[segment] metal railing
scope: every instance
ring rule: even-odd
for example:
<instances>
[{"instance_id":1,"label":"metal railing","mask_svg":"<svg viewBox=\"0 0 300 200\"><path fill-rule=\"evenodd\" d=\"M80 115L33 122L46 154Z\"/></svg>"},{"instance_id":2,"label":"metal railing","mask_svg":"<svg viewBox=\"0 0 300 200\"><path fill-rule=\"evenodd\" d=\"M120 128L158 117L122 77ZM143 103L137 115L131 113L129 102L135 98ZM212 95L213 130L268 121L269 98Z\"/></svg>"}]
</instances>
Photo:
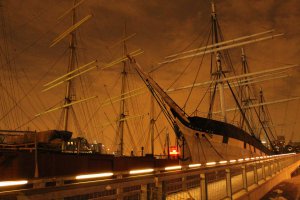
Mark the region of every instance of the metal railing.
<instances>
[{"instance_id":1,"label":"metal railing","mask_svg":"<svg viewBox=\"0 0 300 200\"><path fill-rule=\"evenodd\" d=\"M0 199L7 197L12 197L9 199L18 199L19 194L35 197L43 194L43 199L63 199L68 200L91 199L114 199L135 200L141 199L145 200L164 199L172 200L183 199L222 199L227 198L231 199L233 195L241 191L248 191L249 188L254 187L269 179L284 168L300 160L300 154L286 154L282 155L254 157L244 159L198 164L183 166L174 166L157 169L147 169L135 170L118 173L111 172L68 177L60 177L45 179L24 180L23 184L18 186L12 184L9 186L5 186L4 182L0 182L0 192Z\"/></svg>"}]
</instances>

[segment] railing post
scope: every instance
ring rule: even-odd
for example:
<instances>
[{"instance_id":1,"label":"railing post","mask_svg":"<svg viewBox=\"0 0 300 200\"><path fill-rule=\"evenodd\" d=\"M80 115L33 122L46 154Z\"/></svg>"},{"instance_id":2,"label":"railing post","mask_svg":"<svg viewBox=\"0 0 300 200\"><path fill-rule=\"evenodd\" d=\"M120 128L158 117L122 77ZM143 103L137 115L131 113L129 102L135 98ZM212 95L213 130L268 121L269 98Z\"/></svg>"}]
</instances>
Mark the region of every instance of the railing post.
<instances>
[{"instance_id":1,"label":"railing post","mask_svg":"<svg viewBox=\"0 0 300 200\"><path fill-rule=\"evenodd\" d=\"M141 184L141 195L140 199L143 200L147 200L148 199L147 194L147 184L143 184L142 186Z\"/></svg>"},{"instance_id":2,"label":"railing post","mask_svg":"<svg viewBox=\"0 0 300 200\"><path fill-rule=\"evenodd\" d=\"M278 173L277 160L275 158L274 163L274 174Z\"/></svg>"},{"instance_id":3,"label":"railing post","mask_svg":"<svg viewBox=\"0 0 300 200\"><path fill-rule=\"evenodd\" d=\"M271 163L269 159L267 163L268 169L268 176L271 177L272 175L271 167Z\"/></svg>"},{"instance_id":4,"label":"railing post","mask_svg":"<svg viewBox=\"0 0 300 200\"><path fill-rule=\"evenodd\" d=\"M164 190L165 190L163 181L159 181L158 177L155 177L155 186L157 189L157 199L160 200L164 200L165 198Z\"/></svg>"},{"instance_id":5,"label":"railing post","mask_svg":"<svg viewBox=\"0 0 300 200\"><path fill-rule=\"evenodd\" d=\"M206 200L208 199L207 190L207 182L205 173L201 173L200 176L200 192L201 200Z\"/></svg>"},{"instance_id":6,"label":"railing post","mask_svg":"<svg viewBox=\"0 0 300 200\"><path fill-rule=\"evenodd\" d=\"M227 198L232 199L232 191L231 176L231 172L229 168L227 169L225 169L226 177L226 184Z\"/></svg>"},{"instance_id":7,"label":"railing post","mask_svg":"<svg viewBox=\"0 0 300 200\"><path fill-rule=\"evenodd\" d=\"M122 200L123 198L123 193L122 195L123 191L123 188L121 187L121 183L116 189L117 200ZM118 174L116 178L118 179L122 179L122 175L120 174Z\"/></svg>"},{"instance_id":8,"label":"railing post","mask_svg":"<svg viewBox=\"0 0 300 200\"><path fill-rule=\"evenodd\" d=\"M183 176L182 179L182 190L185 191L187 190L186 180L186 176Z\"/></svg>"},{"instance_id":9,"label":"railing post","mask_svg":"<svg viewBox=\"0 0 300 200\"><path fill-rule=\"evenodd\" d=\"M246 165L243 165L242 168L242 175L243 185L243 189L246 191L248 191L247 178Z\"/></svg>"},{"instance_id":10,"label":"railing post","mask_svg":"<svg viewBox=\"0 0 300 200\"><path fill-rule=\"evenodd\" d=\"M280 162L280 160L278 160L278 171L281 171L282 170L282 166Z\"/></svg>"},{"instance_id":11,"label":"railing post","mask_svg":"<svg viewBox=\"0 0 300 200\"><path fill-rule=\"evenodd\" d=\"M256 161L253 168L254 174L254 183L257 184L258 184L258 177L257 168Z\"/></svg>"},{"instance_id":12,"label":"railing post","mask_svg":"<svg viewBox=\"0 0 300 200\"><path fill-rule=\"evenodd\" d=\"M265 166L264 161L262 164L262 179L265 180L266 180Z\"/></svg>"}]
</instances>

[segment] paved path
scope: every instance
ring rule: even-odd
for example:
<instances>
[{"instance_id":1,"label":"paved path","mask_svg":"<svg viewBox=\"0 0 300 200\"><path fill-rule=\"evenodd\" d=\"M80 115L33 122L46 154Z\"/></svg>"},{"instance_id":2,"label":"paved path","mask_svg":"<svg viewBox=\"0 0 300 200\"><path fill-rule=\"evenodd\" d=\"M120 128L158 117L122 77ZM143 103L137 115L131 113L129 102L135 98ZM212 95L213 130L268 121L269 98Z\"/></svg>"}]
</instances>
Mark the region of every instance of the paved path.
<instances>
[{"instance_id":1,"label":"paved path","mask_svg":"<svg viewBox=\"0 0 300 200\"><path fill-rule=\"evenodd\" d=\"M272 190L263 197L262 200L300 200L300 175L297 176L292 178L292 179L282 182L273 188L272 189Z\"/></svg>"}]
</instances>

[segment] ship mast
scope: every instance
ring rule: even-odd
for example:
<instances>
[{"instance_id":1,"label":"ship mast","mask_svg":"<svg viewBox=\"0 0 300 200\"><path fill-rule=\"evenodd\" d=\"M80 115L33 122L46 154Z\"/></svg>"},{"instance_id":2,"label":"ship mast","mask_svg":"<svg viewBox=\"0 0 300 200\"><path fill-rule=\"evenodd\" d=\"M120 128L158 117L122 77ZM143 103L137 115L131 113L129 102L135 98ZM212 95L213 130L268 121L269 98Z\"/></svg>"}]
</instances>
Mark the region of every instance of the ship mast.
<instances>
[{"instance_id":1,"label":"ship mast","mask_svg":"<svg viewBox=\"0 0 300 200\"><path fill-rule=\"evenodd\" d=\"M126 91L126 87L127 73L126 68L127 70L127 62L125 59L123 62L122 78L121 95L120 109L119 126L119 130L118 128L120 138L119 145L119 150L120 156L123 156L124 154L124 130L125 116L126 118L125 111L125 100L124 95ZM123 54L124 58L127 54L127 51L126 40L124 40L123 43ZM126 24L125 22L124 31L124 37L125 39L127 35L126 28Z\"/></svg>"},{"instance_id":2,"label":"ship mast","mask_svg":"<svg viewBox=\"0 0 300 200\"><path fill-rule=\"evenodd\" d=\"M262 130L268 127L267 122L268 124L268 122L266 118L266 114L265 109L263 105L261 105L259 106L258 115L260 116L258 116L261 122L261 126L262 126L258 133L259 133L259 138L261 138L261 133L262 131L264 135L263 137L265 142L268 143L268 140L266 135L267 133ZM263 99L263 93L262 89L260 89L259 96L259 103L262 104L263 104L264 100Z\"/></svg>"},{"instance_id":3,"label":"ship mast","mask_svg":"<svg viewBox=\"0 0 300 200\"><path fill-rule=\"evenodd\" d=\"M150 130L151 146L151 153L154 157L154 131L155 121L154 117L155 115L154 111L155 113L154 103L154 99L153 95L151 95L150 104Z\"/></svg>"},{"instance_id":4,"label":"ship mast","mask_svg":"<svg viewBox=\"0 0 300 200\"><path fill-rule=\"evenodd\" d=\"M67 73L69 73L74 70L76 53L76 32L75 30L69 35L71 35L69 43L69 48L70 52L69 59L68 69ZM70 80L68 80L66 86L66 91L65 96L64 105L68 105L72 102L72 98L75 94L71 91L72 89L73 83L72 79ZM64 130L68 130L69 122L69 117L71 106L65 106L63 109L64 116L63 121L63 128ZM74 26L76 22L76 9L75 7L72 11L72 26ZM74 6L76 5L77 1L78 0L74 0Z\"/></svg>"},{"instance_id":5,"label":"ship mast","mask_svg":"<svg viewBox=\"0 0 300 200\"><path fill-rule=\"evenodd\" d=\"M243 79L243 83L244 85L240 87L242 109L245 115L248 120L250 125L254 125L252 123L253 120L252 120L249 106L252 105L252 101L255 100L251 98L250 93L250 87L248 77L246 77ZM249 72L249 70L247 62L245 53L244 48L241 48L242 53L241 57L242 65L242 73L244 74L248 74ZM245 119L242 115L240 120L241 128L243 128L245 129L249 127L245 126ZM251 130L249 130L247 131L251 132Z\"/></svg>"},{"instance_id":6,"label":"ship mast","mask_svg":"<svg viewBox=\"0 0 300 200\"><path fill-rule=\"evenodd\" d=\"M223 77L224 72L222 68L221 58L221 54L220 51L217 51L213 54L215 54L216 64L216 71L211 75L215 75L217 80L219 80L219 82L217 84L219 90L220 102L221 111L224 122L227 122L226 111L225 107L224 90L224 84L222 80L222 75ZM212 21L212 45L217 44L219 41L218 34L218 30L217 19L216 14L214 1L211 1L211 7L212 11L211 15ZM211 105L209 114L211 118L212 105ZM212 104L213 103L213 99L210 100L212 101L211 104ZM220 46L216 46L217 49ZM211 98L214 98L214 94L213 97Z\"/></svg>"}]
</instances>

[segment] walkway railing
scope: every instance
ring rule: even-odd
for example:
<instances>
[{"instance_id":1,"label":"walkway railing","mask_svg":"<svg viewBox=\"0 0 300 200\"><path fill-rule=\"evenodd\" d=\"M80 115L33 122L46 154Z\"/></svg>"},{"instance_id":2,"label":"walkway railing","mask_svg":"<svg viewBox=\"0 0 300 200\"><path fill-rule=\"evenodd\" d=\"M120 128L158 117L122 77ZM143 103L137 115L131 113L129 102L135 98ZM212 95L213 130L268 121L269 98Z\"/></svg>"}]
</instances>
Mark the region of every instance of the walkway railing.
<instances>
[{"instance_id":1,"label":"walkway railing","mask_svg":"<svg viewBox=\"0 0 300 200\"><path fill-rule=\"evenodd\" d=\"M12 199L17 199L21 196L30 196L30 199L61 199L69 200L86 199L152 199L198 199L222 199L227 198L232 199L232 196L242 191L246 191L261 184L275 175L285 168L300 160L300 154L281 154L283 155L265 156L226 161L212 162L201 164L193 164L186 166L173 166L157 169L145 169L133 170L119 173L109 172L94 174L88 174L69 177L60 177L45 179L24 180L5 182L0 182L0 199L6 197Z\"/></svg>"}]
</instances>

